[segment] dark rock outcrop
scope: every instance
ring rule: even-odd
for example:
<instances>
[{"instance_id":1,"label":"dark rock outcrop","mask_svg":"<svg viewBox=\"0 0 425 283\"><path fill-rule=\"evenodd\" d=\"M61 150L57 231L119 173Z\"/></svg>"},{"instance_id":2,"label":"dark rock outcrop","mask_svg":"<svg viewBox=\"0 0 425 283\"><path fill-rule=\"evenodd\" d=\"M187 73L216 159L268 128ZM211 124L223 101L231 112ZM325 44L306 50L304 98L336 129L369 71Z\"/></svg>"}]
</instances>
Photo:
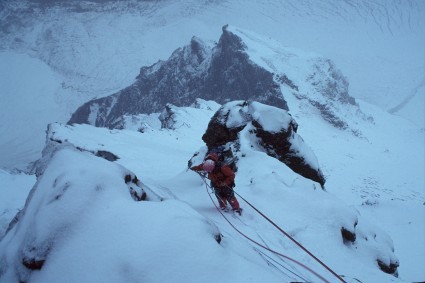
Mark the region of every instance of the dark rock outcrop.
<instances>
[{"instance_id":1,"label":"dark rock outcrop","mask_svg":"<svg viewBox=\"0 0 425 283\"><path fill-rule=\"evenodd\" d=\"M130 194L135 201L142 201L147 199L147 195L145 191L142 189L140 188L142 187L141 183L137 177L136 175L127 174L126 176L125 174L124 180L127 185L129 188ZM134 188L136 187L137 189Z\"/></svg>"},{"instance_id":2,"label":"dark rock outcrop","mask_svg":"<svg viewBox=\"0 0 425 283\"><path fill-rule=\"evenodd\" d=\"M176 50L167 61L160 61L149 67L142 67L134 84L110 96L90 101L80 107L72 116L68 123L86 123L101 127L116 128L123 128L123 115L133 115L143 113L152 113L161 111L168 103L178 106L189 106L198 98L215 101L221 104L233 100L250 99L285 109L288 109L278 83L274 81L273 74L252 62L245 51L246 46L238 36L229 31L224 26L222 35L215 48L210 48L198 38L193 37L189 45Z\"/></svg>"},{"instance_id":3,"label":"dark rock outcrop","mask_svg":"<svg viewBox=\"0 0 425 283\"><path fill-rule=\"evenodd\" d=\"M210 121L207 129L202 138L209 150L222 146L229 148L229 144L232 144L231 148L237 148L239 141L239 133L246 128L249 129L250 134L255 136L258 144L266 153L284 163L295 172L324 186L325 179L321 171L318 167L314 154L304 143L300 136L296 133L297 129L297 124L288 113L284 110L256 102L240 101L233 101L222 106L215 114Z\"/></svg>"},{"instance_id":4,"label":"dark rock outcrop","mask_svg":"<svg viewBox=\"0 0 425 283\"><path fill-rule=\"evenodd\" d=\"M175 50L168 60L158 62L150 67L142 67L134 83L128 87L112 95L87 102L75 111L68 123L88 123L96 126L121 129L125 127L125 117L133 115L157 113L169 104L178 107L189 106L195 102L197 98L214 101L221 104L236 100L250 100L288 110L288 106L282 91L308 103L319 111L323 119L341 130L351 130L353 134L360 136L361 134L346 117L346 112L350 112L354 115L365 116L359 109L355 99L348 94L348 81L329 59L295 53L291 50L274 46L270 47L269 42L262 40L259 36L251 34L234 27L223 26L223 32L218 42L212 48L198 38L193 36L189 45ZM258 54L258 45L265 49L264 54Z\"/></svg>"},{"instance_id":5,"label":"dark rock outcrop","mask_svg":"<svg viewBox=\"0 0 425 283\"><path fill-rule=\"evenodd\" d=\"M344 243L354 243L356 239L356 233L349 230L344 227L341 228L341 233Z\"/></svg>"},{"instance_id":6,"label":"dark rock outcrop","mask_svg":"<svg viewBox=\"0 0 425 283\"><path fill-rule=\"evenodd\" d=\"M45 259L40 260L24 258L22 261L22 264L27 268L31 270L40 270L44 264L45 260Z\"/></svg>"},{"instance_id":7,"label":"dark rock outcrop","mask_svg":"<svg viewBox=\"0 0 425 283\"><path fill-rule=\"evenodd\" d=\"M381 270L386 273L394 275L396 277L398 277L398 270L399 263L397 262L391 262L388 264L387 264L382 261L378 259L377 262L378 265Z\"/></svg>"},{"instance_id":8,"label":"dark rock outcrop","mask_svg":"<svg viewBox=\"0 0 425 283\"><path fill-rule=\"evenodd\" d=\"M159 119L161 122L161 128L172 129L176 129L176 121L175 114L174 109L173 111L174 106L170 104L167 104L164 109L161 113L159 117Z\"/></svg>"},{"instance_id":9,"label":"dark rock outcrop","mask_svg":"<svg viewBox=\"0 0 425 283\"><path fill-rule=\"evenodd\" d=\"M273 74L252 62L245 50L247 47L240 37L227 30L227 25L223 29L223 33L217 45L213 50L211 61L204 83L202 85L202 92L207 100L214 100L221 104L233 100L255 100L262 103L288 110L288 106L282 95L279 84L274 81Z\"/></svg>"},{"instance_id":10,"label":"dark rock outcrop","mask_svg":"<svg viewBox=\"0 0 425 283\"><path fill-rule=\"evenodd\" d=\"M119 159L120 158L113 153L108 151L102 150L98 150L95 154L96 156L101 157L109 161L115 161Z\"/></svg>"}]
</instances>

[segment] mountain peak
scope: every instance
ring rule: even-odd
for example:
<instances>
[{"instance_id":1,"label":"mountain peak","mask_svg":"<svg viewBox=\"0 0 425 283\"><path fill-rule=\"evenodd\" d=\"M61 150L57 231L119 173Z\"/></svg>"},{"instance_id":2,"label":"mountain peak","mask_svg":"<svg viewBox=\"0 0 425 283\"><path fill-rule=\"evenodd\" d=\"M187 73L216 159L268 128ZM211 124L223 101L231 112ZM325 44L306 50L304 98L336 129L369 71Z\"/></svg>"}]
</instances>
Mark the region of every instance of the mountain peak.
<instances>
[{"instance_id":1,"label":"mountain peak","mask_svg":"<svg viewBox=\"0 0 425 283\"><path fill-rule=\"evenodd\" d=\"M299 50L286 48L279 43L233 26L225 25L218 43L211 47L198 37L193 36L189 44L181 48L176 49L167 61L159 61L151 66L141 68L134 84L112 95L87 102L74 113L68 123L86 123L101 127L116 128L124 128L124 116L160 112L169 103L176 106L190 106L198 98L215 101L220 104L235 100L255 101L289 111L288 99L304 101L319 111L323 119L338 128L351 130L355 135L362 135L344 116L346 111L350 111L358 116L362 113L354 99L348 92L348 81L331 60L313 54L309 54Z\"/></svg>"}]
</instances>

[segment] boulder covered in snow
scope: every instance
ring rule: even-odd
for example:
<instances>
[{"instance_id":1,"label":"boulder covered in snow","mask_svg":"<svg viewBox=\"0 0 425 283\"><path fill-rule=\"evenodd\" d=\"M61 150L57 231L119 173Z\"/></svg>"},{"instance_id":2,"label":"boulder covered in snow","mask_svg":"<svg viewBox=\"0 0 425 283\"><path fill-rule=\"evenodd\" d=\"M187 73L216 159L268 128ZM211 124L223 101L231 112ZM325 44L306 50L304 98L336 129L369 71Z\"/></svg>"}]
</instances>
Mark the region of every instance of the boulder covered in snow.
<instances>
[{"instance_id":1,"label":"boulder covered in snow","mask_svg":"<svg viewBox=\"0 0 425 283\"><path fill-rule=\"evenodd\" d=\"M24 209L17 215L0 241L0 282L82 282L79 273L83 272L86 282L123 282L128 273L114 272L108 275L108 269L121 268L131 269L143 267L143 260L128 265L127 260L139 256L151 257L153 253L149 251L149 239L156 239L173 233L171 221L177 215L189 220L193 235L210 235L213 243L220 242L221 238L216 227L201 217L187 212L187 207L172 200L165 204L159 201L137 202L146 198L141 181L131 172L120 165L88 151L84 151L66 142L49 141L43 153L43 157L37 164L37 182L29 194ZM185 241L178 234L172 241L180 241L185 246L194 241L190 237ZM147 195L147 200L156 200L154 196ZM127 251L130 246L134 252Z\"/></svg>"},{"instance_id":2,"label":"boulder covered in snow","mask_svg":"<svg viewBox=\"0 0 425 283\"><path fill-rule=\"evenodd\" d=\"M252 101L234 101L225 104L219 109L211 119L209 123L206 131L202 138L208 147L209 151L220 146L238 148L240 132L246 128L249 130L251 146L256 149L262 151L284 163L295 172L318 183L323 187L325 183L325 178L319 167L317 159L312 150L306 145L301 137L297 133L297 129L298 125L288 112L282 109Z\"/></svg>"}]
</instances>

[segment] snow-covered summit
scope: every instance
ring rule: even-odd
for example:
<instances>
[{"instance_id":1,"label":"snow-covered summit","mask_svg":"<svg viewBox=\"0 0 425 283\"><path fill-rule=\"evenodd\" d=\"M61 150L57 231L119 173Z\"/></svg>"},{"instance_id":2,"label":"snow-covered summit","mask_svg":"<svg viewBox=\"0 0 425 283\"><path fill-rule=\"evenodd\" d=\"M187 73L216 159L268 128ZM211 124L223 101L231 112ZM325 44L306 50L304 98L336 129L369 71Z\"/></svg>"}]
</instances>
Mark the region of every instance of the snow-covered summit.
<instances>
[{"instance_id":1,"label":"snow-covered summit","mask_svg":"<svg viewBox=\"0 0 425 283\"><path fill-rule=\"evenodd\" d=\"M355 101L348 93L348 81L330 60L317 55L307 54L298 50L285 48L276 41L268 40L256 34L226 25L217 44L211 48L199 39L194 37L189 45L175 51L167 61L161 61L149 67L142 67L135 83L121 91L110 96L90 101L79 108L70 119L69 123L87 123L97 126L112 128L123 128L123 115L137 115L143 113L149 114L160 110L168 103L178 106L189 106L198 98L224 103L230 100L254 100L288 110L288 102L289 96L301 101L305 101L318 110L323 118L334 126L343 129L348 129L357 134L359 130L354 128L354 124L343 116L347 110L357 117L362 113Z\"/></svg>"}]
</instances>

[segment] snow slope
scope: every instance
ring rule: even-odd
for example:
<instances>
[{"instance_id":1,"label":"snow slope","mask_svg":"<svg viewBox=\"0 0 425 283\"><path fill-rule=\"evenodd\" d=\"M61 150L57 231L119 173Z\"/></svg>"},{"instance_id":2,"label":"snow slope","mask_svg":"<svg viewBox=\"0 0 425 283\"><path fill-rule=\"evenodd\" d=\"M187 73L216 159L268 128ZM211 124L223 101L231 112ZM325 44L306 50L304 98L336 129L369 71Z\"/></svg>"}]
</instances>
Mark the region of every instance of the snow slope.
<instances>
[{"instance_id":1,"label":"snow slope","mask_svg":"<svg viewBox=\"0 0 425 283\"><path fill-rule=\"evenodd\" d=\"M422 239L425 235L424 219L425 211L425 178L424 174L425 168L424 132L411 122L391 115L375 106L360 101L360 107L367 113L374 113L375 124L362 127L364 138L355 138L351 135L342 132L332 133L327 126L309 116L293 115L301 125L299 132L314 151L321 163L323 172L327 179L327 184L329 191L344 199L348 203L354 205L367 217L374 220L375 224L385 229L392 237L395 243L395 249L401 263L400 274L409 274L407 278L413 281L417 278L424 278L424 269L418 266L410 265L405 262L421 262L421 266L425 264L425 243ZM411 237L418 237L415 242Z\"/></svg>"},{"instance_id":2,"label":"snow slope","mask_svg":"<svg viewBox=\"0 0 425 283\"><path fill-rule=\"evenodd\" d=\"M106 193L90 205L91 217L70 226L71 233L57 244L57 249L41 272L34 272L29 282L44 282L50 280L62 280L64 275L72 281L85 281L72 270L81 270L88 280L111 282L125 280L134 274L146 274L145 281L166 282L169 277L162 277L166 270L183 280L192 282L215 280L216 270L205 262L206 258L220 270L224 259L231 275L225 277L224 282L245 278L256 283L258 275L267 277L268 282L287 280L320 280L313 275L287 260L283 261L272 254L260 253L240 235L234 231L215 209L205 190L205 185L197 175L186 169L188 160L203 144L201 137L210 118L220 106L212 102L199 102L196 108L178 108L176 130L160 129L160 124L153 115L143 115L128 121L129 130L109 130L86 125L70 126L52 125L50 131L52 140L65 140L89 152L67 155L56 160L63 165L50 165L52 173L45 173L42 178L53 179L65 173L71 184L75 182L72 174L86 176L80 186L90 188L99 182L106 184L118 182L116 187L107 186ZM389 167L408 158L400 140L424 134L402 124L387 128L388 134L409 134L387 144L382 144L382 137L371 134L367 139L353 138L352 134L332 128L324 122L302 126L306 121L301 121L299 131L307 143L313 148L327 177L327 193L315 188L311 182L294 173L278 161L250 148L248 139L241 149L245 154L239 166L236 190L280 225L350 282L356 282L354 278L367 282L407 282L423 280L425 276L421 268L425 262L423 242L424 205L423 180L419 173L395 170ZM244 211L241 221L231 216L231 221L246 234L263 243L306 264L333 283L331 276L278 233L241 200ZM134 172L143 183L150 197L158 195L167 200L164 204L135 203L130 197L121 177L113 177L114 166L90 154L100 150L110 151L120 158L115 162ZM392 248L400 262L399 280L378 270L372 255ZM358 243L352 246L343 244L338 228L342 223L351 224L358 219ZM157 222L146 222L146 226L132 225L146 220L141 215L167 223L181 222L179 215L188 220L184 226L167 224L167 233L156 232ZM0 249L13 259L24 239L20 236L10 243L10 233L1 244L11 243ZM212 232L216 229L198 223L214 223L223 236L219 254ZM382 127L381 122L393 117L394 121L400 123L399 119L383 111L376 121ZM140 263L140 254L150 254L147 264L149 272ZM422 153L420 144L410 143L411 152ZM377 166L381 160L374 156L386 156L384 169ZM30 226L21 223L20 235L27 233ZM194 258L188 246L195 247L197 264L193 267ZM364 238L372 239L376 233L379 237L368 245ZM133 244L147 238L149 245ZM382 146L388 146L389 152L380 152ZM41 218L38 225L51 222ZM178 262L191 263L190 269ZM387 187L394 179L400 182ZM152 233L141 232L144 226ZM411 168L425 165L418 162ZM137 131L142 124L144 133ZM73 216L63 212L69 220ZM106 255L99 260L98 254ZM331 134L323 135L323 130Z\"/></svg>"},{"instance_id":3,"label":"snow slope","mask_svg":"<svg viewBox=\"0 0 425 283\"><path fill-rule=\"evenodd\" d=\"M41 157L40 149L45 145L45 135L44 131L47 127L48 122L52 122L52 118L60 120L67 116L56 102L56 98L60 89L60 78L57 73L53 72L50 67L40 60L35 58L32 58L25 54L18 54L11 52L2 52L0 55L0 83L1 87L0 104L0 118L2 125L0 132L1 139L0 154L1 158L0 167L25 169L28 163L32 162Z\"/></svg>"},{"instance_id":4,"label":"snow slope","mask_svg":"<svg viewBox=\"0 0 425 283\"><path fill-rule=\"evenodd\" d=\"M220 278L220 282L248 281L287 282L296 280L318 282L322 281L301 267L258 248L235 231L218 212L209 198L202 180L193 172L187 170L187 161L196 149L204 145L200 138L217 105L213 103L204 103L200 109L181 108L183 126L176 130L157 129L153 127L143 133L135 131L101 129L86 125L66 126L55 124L50 127L49 136L59 148L39 178L24 213L11 232L6 235L0 243L3 277L8 282L16 280L16 275L28 282L60 281L65 282L113 282L130 280L148 282L216 282L218 273L227 275ZM345 278L346 282L356 282L356 277L363 282L405 282L400 270L400 280L379 270L375 259L390 263L398 260L392 255L393 244L391 238L357 211L332 194L315 188L312 182L294 173L283 164L261 152L252 149L249 134L241 132L241 153L235 188L240 193ZM305 264L330 282L335 282L335 278L282 235L241 200L244 212L241 218L225 213L233 225L253 239ZM150 201L133 202L122 179L127 169L135 173L142 182ZM22 254L27 260L33 257L47 260L41 270L30 273L18 263ZM344 244L341 237L341 225L356 229L359 238L355 244ZM109 162L90 154L99 150L108 150L120 158L115 162ZM218 230L222 235L220 245L213 239ZM66 140L80 149L56 142ZM158 203L157 194L166 200Z\"/></svg>"},{"instance_id":5,"label":"snow slope","mask_svg":"<svg viewBox=\"0 0 425 283\"><path fill-rule=\"evenodd\" d=\"M9 224L15 216L24 206L25 201L28 196L29 191L34 184L36 180L34 175L19 174L15 174L9 173L3 170L0 170L0 197L1 201L0 210L0 238L4 235Z\"/></svg>"}]
</instances>

